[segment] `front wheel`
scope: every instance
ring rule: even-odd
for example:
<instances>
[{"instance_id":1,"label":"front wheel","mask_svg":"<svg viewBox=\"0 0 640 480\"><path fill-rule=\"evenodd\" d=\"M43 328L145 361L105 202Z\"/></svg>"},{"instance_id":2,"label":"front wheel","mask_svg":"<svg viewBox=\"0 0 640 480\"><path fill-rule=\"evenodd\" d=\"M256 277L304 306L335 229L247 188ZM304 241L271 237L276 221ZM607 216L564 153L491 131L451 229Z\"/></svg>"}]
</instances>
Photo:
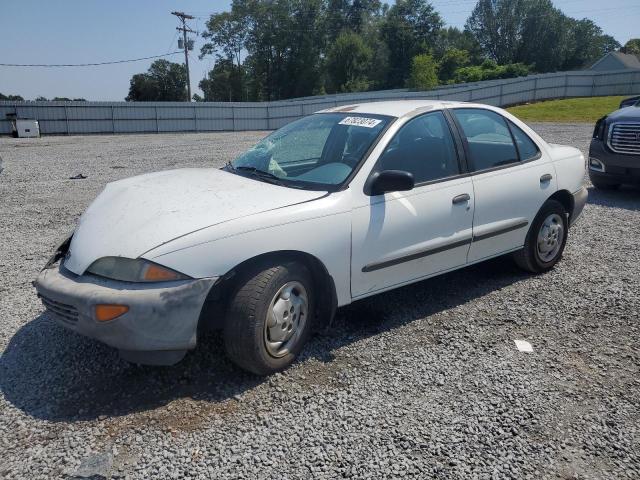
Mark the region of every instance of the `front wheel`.
<instances>
[{"instance_id":1,"label":"front wheel","mask_svg":"<svg viewBox=\"0 0 640 480\"><path fill-rule=\"evenodd\" d=\"M223 335L225 348L230 359L240 367L258 375L267 375L288 367L295 359L308 339L315 307L312 276L304 265L292 262L279 265L264 266L247 273L232 296L226 316Z\"/></svg>"},{"instance_id":2,"label":"front wheel","mask_svg":"<svg viewBox=\"0 0 640 480\"><path fill-rule=\"evenodd\" d=\"M561 258L566 244L568 233L568 215L564 207L560 202L553 200L548 200L541 208L534 220L525 239L524 248L514 254L514 259L518 266L530 272L541 273L552 269Z\"/></svg>"}]
</instances>

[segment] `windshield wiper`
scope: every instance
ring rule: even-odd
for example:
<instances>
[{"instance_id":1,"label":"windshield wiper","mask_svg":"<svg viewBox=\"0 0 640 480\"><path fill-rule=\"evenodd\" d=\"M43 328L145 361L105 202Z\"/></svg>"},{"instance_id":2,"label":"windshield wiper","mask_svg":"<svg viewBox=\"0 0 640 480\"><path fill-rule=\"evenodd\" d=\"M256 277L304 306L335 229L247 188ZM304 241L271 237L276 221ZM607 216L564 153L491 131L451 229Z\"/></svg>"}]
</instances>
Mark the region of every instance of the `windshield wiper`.
<instances>
[{"instance_id":1,"label":"windshield wiper","mask_svg":"<svg viewBox=\"0 0 640 480\"><path fill-rule=\"evenodd\" d=\"M279 184L285 184L282 178L275 175L269 172L259 169L255 167L247 166L243 166L233 167L231 164L231 168L237 171L242 171L247 172L257 177L275 182Z\"/></svg>"},{"instance_id":2,"label":"windshield wiper","mask_svg":"<svg viewBox=\"0 0 640 480\"><path fill-rule=\"evenodd\" d=\"M225 168L229 168L231 171L238 172L246 172L253 176L270 183L291 188L305 190L316 190L307 183L299 184L294 181L279 177L269 172L250 166L241 166L235 167L229 162Z\"/></svg>"}]
</instances>

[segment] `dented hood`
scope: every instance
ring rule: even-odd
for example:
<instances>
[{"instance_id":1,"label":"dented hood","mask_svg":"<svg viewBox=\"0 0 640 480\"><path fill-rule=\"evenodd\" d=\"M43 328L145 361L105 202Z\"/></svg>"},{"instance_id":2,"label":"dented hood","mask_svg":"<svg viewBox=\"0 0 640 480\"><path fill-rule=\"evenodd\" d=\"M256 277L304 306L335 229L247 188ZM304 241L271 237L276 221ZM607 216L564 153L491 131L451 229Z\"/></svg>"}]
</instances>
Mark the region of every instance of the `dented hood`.
<instances>
[{"instance_id":1,"label":"dented hood","mask_svg":"<svg viewBox=\"0 0 640 480\"><path fill-rule=\"evenodd\" d=\"M65 267L77 274L81 274L97 259L107 256L118 256L136 258L153 248L194 231L235 219L315 199L324 196L325 192L294 189L266 183L220 170L203 168L172 170L138 176L108 184L104 190L81 216L70 246L70 253L65 262Z\"/></svg>"}]
</instances>

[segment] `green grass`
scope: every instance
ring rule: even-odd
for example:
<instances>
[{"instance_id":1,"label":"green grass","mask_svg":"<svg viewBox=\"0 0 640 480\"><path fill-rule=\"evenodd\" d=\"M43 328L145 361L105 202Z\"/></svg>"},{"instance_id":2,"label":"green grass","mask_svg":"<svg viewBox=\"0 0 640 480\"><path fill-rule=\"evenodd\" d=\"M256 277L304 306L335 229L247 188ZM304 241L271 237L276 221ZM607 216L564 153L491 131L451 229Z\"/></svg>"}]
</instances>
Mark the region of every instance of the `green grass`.
<instances>
[{"instance_id":1,"label":"green grass","mask_svg":"<svg viewBox=\"0 0 640 480\"><path fill-rule=\"evenodd\" d=\"M605 97L592 97L545 101L512 107L506 109L511 113L524 121L531 122L562 122L566 123L581 122L592 123L606 114L618 109L620 101L627 97L621 96L609 96Z\"/></svg>"}]
</instances>

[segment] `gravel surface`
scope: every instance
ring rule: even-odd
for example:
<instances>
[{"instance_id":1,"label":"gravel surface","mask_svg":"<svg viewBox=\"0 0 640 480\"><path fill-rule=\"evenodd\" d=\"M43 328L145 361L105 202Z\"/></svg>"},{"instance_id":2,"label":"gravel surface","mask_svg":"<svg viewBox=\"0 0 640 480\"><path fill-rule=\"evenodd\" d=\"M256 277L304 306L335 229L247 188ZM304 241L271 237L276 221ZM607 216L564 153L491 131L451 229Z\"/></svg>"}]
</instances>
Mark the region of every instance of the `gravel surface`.
<instances>
[{"instance_id":1,"label":"gravel surface","mask_svg":"<svg viewBox=\"0 0 640 480\"><path fill-rule=\"evenodd\" d=\"M106 182L148 171L187 166L220 165L265 134L259 132L206 134L50 137L35 140L0 138L5 170L0 176L0 358L0 478L65 478L69 477L156 478L483 478L640 479L640 255L637 244L640 231L640 189L604 193L592 190L583 217L571 232L564 258L555 270L539 277L522 274L506 259L498 259L368 299L340 310L332 328L313 339L299 362L285 372L263 380L238 370L223 357L219 335L211 334L180 364L167 368L132 366L120 360L114 350L58 327L44 312L30 284L56 245ZM534 125L547 140L587 148L592 125ZM531 342L534 353L521 353L514 347L515 338ZM89 177L84 180L68 180L79 172Z\"/></svg>"}]
</instances>

